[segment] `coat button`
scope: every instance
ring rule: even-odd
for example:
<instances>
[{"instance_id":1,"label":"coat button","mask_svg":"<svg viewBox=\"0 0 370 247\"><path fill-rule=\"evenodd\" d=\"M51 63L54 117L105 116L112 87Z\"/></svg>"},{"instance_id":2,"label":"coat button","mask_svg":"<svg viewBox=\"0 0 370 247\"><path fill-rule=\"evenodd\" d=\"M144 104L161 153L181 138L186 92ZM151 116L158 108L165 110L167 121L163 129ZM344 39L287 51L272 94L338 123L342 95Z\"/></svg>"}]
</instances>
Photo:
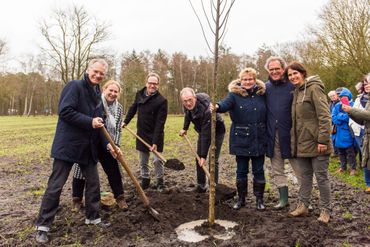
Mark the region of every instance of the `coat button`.
<instances>
[{"instance_id":1,"label":"coat button","mask_svg":"<svg viewBox=\"0 0 370 247\"><path fill-rule=\"evenodd\" d=\"M240 110L241 109L244 107L240 106Z\"/></svg>"},{"instance_id":2,"label":"coat button","mask_svg":"<svg viewBox=\"0 0 370 247\"><path fill-rule=\"evenodd\" d=\"M255 107L254 110L257 110Z\"/></svg>"}]
</instances>

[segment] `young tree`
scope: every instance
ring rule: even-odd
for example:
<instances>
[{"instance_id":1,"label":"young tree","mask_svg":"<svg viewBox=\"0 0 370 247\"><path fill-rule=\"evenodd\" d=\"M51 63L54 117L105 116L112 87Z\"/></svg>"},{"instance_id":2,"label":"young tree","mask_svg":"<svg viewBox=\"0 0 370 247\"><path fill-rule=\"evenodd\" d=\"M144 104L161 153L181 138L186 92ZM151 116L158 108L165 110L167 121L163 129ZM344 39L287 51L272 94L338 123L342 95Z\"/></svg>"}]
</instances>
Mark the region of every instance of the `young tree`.
<instances>
[{"instance_id":1,"label":"young tree","mask_svg":"<svg viewBox=\"0 0 370 247\"><path fill-rule=\"evenodd\" d=\"M200 18L191 1L192 0L188 0L198 20L202 30L202 32L208 48L213 55L214 64L213 71L212 98L212 101L215 102L217 95L217 88L219 73L218 75L219 58L220 44L225 34L226 30L227 23L229 18L230 12L235 0L213 0L209 1L209 13L207 13L206 8L203 0L200 1L206 22L211 33L214 39L214 45L211 49L210 41L207 37L203 24ZM210 165L210 185L209 216L208 221L211 226L214 226L215 216L214 208L215 202L215 188L214 184L215 168L215 154L216 148L215 144L216 124L216 114L214 111L212 115L211 148L210 157L211 162Z\"/></svg>"},{"instance_id":2,"label":"young tree","mask_svg":"<svg viewBox=\"0 0 370 247\"><path fill-rule=\"evenodd\" d=\"M83 7L74 6L71 8L53 10L51 18L45 18L40 25L40 31L47 42L47 46L43 48L44 52L49 56L53 64L60 74L61 80L65 83L73 79L79 79L83 74L87 66L88 61L96 51L97 46L108 39L108 26L106 23L98 21L97 19L90 15L88 11Z\"/></svg>"}]
</instances>

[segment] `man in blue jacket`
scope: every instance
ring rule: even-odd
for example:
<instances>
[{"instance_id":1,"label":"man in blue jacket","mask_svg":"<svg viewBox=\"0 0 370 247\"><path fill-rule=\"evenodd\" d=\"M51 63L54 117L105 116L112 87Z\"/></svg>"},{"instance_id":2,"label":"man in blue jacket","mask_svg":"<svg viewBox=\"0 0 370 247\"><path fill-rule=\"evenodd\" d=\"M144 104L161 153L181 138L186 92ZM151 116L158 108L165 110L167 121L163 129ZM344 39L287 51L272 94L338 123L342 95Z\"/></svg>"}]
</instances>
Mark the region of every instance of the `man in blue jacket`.
<instances>
[{"instance_id":1,"label":"man in blue jacket","mask_svg":"<svg viewBox=\"0 0 370 247\"><path fill-rule=\"evenodd\" d=\"M99 215L100 193L100 189L99 178L97 168L97 153L98 145L102 145L106 145L106 140L102 144L100 136L100 128L104 126L102 117L103 115L103 110L99 85L102 81L108 69L108 65L104 59L92 59L89 64L86 72L82 80L72 80L65 86L61 94L58 107L58 112L59 116L51 152L51 157L54 158L53 167L41 205L36 225L37 226L36 241L40 243L45 243L49 240L47 234L56 215L63 186L68 178L71 169L74 163L80 164L82 172L86 179L86 184L85 199L86 207L85 216L86 214L85 224L92 224L106 227L107 225L102 223ZM106 147L110 148L110 144Z\"/></svg>"},{"instance_id":2,"label":"man in blue jacket","mask_svg":"<svg viewBox=\"0 0 370 247\"><path fill-rule=\"evenodd\" d=\"M284 70L286 66L286 62L281 57L271 57L266 60L265 68L269 73L269 79L266 83L266 92L267 118L267 134L268 140L267 151L267 155L271 160L271 175L273 184L279 189L279 202L275 207L275 209L282 209L288 205L288 185L287 176L285 175L284 162L285 159L289 159L294 171L294 164L291 158L290 135L290 130L292 125L291 110L294 86L287 80L283 76Z\"/></svg>"}]
</instances>

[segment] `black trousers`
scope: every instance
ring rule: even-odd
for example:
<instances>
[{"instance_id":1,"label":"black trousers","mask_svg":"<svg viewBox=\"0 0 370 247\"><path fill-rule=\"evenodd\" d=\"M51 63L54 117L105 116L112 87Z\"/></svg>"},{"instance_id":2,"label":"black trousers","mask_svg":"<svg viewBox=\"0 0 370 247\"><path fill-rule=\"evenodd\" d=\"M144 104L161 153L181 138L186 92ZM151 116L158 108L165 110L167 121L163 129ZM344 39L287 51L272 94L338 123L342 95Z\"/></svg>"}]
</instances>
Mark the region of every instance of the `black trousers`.
<instances>
[{"instance_id":1,"label":"black trousers","mask_svg":"<svg viewBox=\"0 0 370 247\"><path fill-rule=\"evenodd\" d=\"M99 154L98 152L98 157L103 169L106 174L111 188L115 198L116 198L124 193L123 188L121 173L119 169L119 166L117 161L108 151L104 150L100 150ZM83 179L73 178L72 191L72 196L82 198L85 185L85 180Z\"/></svg>"},{"instance_id":2,"label":"black trousers","mask_svg":"<svg viewBox=\"0 0 370 247\"><path fill-rule=\"evenodd\" d=\"M37 227L46 230L50 228L57 212L60 200L60 197L63 187L67 180L71 169L74 163L61 160L55 159L53 163L53 169L48 181L48 184L44 195L42 201L37 221L36 222ZM96 164L80 164L81 170L86 180L86 184L85 199L86 207L85 211L86 219L94 220L99 218L100 196L100 189L99 178Z\"/></svg>"},{"instance_id":3,"label":"black trousers","mask_svg":"<svg viewBox=\"0 0 370 247\"><path fill-rule=\"evenodd\" d=\"M218 180L219 162L219 158L223 141L224 139L224 133L220 134L216 134L216 152L215 156L216 160L215 165L215 183L218 184ZM196 158L196 165L197 177L197 181L198 185L200 185L204 186L206 182L206 176L203 169L200 167L198 162ZM197 152L199 156L200 150L200 138L198 138L197 148Z\"/></svg>"}]
</instances>

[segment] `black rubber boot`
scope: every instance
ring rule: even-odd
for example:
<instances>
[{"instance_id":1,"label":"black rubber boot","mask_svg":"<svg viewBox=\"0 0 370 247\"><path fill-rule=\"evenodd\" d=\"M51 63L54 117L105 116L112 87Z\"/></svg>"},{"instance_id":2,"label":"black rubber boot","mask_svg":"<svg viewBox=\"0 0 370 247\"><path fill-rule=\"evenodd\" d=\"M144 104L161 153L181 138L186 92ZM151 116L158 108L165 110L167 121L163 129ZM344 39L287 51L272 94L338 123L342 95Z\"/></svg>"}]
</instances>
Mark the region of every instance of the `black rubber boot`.
<instances>
[{"instance_id":1,"label":"black rubber boot","mask_svg":"<svg viewBox=\"0 0 370 247\"><path fill-rule=\"evenodd\" d=\"M150 182L150 178L142 178L141 185L142 189L145 190L148 188L149 188Z\"/></svg>"},{"instance_id":2,"label":"black rubber boot","mask_svg":"<svg viewBox=\"0 0 370 247\"><path fill-rule=\"evenodd\" d=\"M254 182L253 185L253 190L254 194L256 197L256 209L261 211L266 209L263 203L263 196L265 187L265 183L260 183Z\"/></svg>"},{"instance_id":3,"label":"black rubber boot","mask_svg":"<svg viewBox=\"0 0 370 247\"><path fill-rule=\"evenodd\" d=\"M161 192L163 191L165 187L164 186L164 179L162 178L158 178L157 181L157 189L160 193Z\"/></svg>"},{"instance_id":4,"label":"black rubber boot","mask_svg":"<svg viewBox=\"0 0 370 247\"><path fill-rule=\"evenodd\" d=\"M239 179L236 184L237 186L238 200L233 207L233 209L238 210L242 207L246 206L245 205L245 199L247 192L247 179Z\"/></svg>"}]
</instances>

